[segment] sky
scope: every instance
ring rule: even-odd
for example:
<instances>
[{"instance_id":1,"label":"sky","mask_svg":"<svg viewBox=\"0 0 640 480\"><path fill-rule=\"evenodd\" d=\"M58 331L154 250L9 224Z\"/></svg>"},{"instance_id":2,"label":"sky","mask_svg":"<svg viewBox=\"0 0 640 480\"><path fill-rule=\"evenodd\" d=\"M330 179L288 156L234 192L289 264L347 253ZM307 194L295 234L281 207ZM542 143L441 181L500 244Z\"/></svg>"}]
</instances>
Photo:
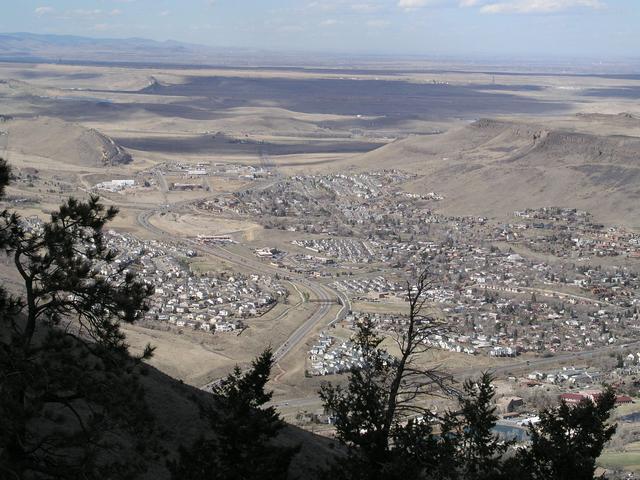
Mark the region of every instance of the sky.
<instances>
[{"instance_id":1,"label":"sky","mask_svg":"<svg viewBox=\"0 0 640 480\"><path fill-rule=\"evenodd\" d=\"M1 0L0 31L60 34L115 38L140 37L158 40L175 40L212 46L262 48L270 50L340 53L445 56L500 56L575 57L608 59L640 57L640 0L230 0Z\"/></svg>"}]
</instances>

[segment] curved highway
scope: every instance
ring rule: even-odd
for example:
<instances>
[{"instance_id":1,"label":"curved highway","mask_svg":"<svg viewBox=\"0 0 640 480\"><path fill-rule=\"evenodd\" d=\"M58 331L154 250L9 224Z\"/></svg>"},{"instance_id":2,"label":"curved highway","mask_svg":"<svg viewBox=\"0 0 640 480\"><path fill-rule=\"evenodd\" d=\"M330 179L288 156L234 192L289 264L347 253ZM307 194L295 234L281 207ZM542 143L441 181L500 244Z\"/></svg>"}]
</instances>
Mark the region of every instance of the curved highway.
<instances>
[{"instance_id":1,"label":"curved highway","mask_svg":"<svg viewBox=\"0 0 640 480\"><path fill-rule=\"evenodd\" d=\"M285 272L289 280L303 286L313 293L318 301L318 307L307 320L302 323L274 352L274 360L278 362L305 340L314 328L320 323L324 323L328 326L342 319L350 309L349 299L343 294L334 290L327 286L311 280L300 274ZM176 236L150 223L150 217L162 211L173 211L192 204L193 200L176 203L163 209L148 210L140 213L136 218L139 225L156 235L191 245L195 248L205 253L245 268L250 267L261 273L270 274L285 274L281 269L263 263L253 257L244 256L228 249L223 246L205 246L186 238ZM333 318L327 318L330 314L332 302L337 301L343 306Z\"/></svg>"}]
</instances>

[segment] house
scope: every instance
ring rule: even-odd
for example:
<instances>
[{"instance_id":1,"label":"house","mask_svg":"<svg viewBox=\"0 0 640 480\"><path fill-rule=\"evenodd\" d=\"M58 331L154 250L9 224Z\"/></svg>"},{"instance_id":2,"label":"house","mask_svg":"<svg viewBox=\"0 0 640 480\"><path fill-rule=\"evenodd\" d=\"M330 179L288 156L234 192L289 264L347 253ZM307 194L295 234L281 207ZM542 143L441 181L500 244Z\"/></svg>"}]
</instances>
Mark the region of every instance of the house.
<instances>
[{"instance_id":1,"label":"house","mask_svg":"<svg viewBox=\"0 0 640 480\"><path fill-rule=\"evenodd\" d=\"M520 407L524 406L524 400L520 397L505 397L498 399L496 403L499 411L503 413L511 413Z\"/></svg>"},{"instance_id":2,"label":"house","mask_svg":"<svg viewBox=\"0 0 640 480\"><path fill-rule=\"evenodd\" d=\"M577 393L565 393L560 395L560 399L564 401L568 404L579 404L582 400L587 399L591 400L593 402L597 401L597 400L602 393L601 391L590 390ZM617 395L616 398L615 405L621 405L635 403L631 397L624 395Z\"/></svg>"},{"instance_id":3,"label":"house","mask_svg":"<svg viewBox=\"0 0 640 480\"><path fill-rule=\"evenodd\" d=\"M560 400L565 402L566 403L571 405L575 405L579 403L584 399L587 398L581 394L577 393L565 393L560 395Z\"/></svg>"},{"instance_id":4,"label":"house","mask_svg":"<svg viewBox=\"0 0 640 480\"><path fill-rule=\"evenodd\" d=\"M236 329L234 324L228 323L217 323L215 331L218 332L231 332L235 330Z\"/></svg>"},{"instance_id":5,"label":"house","mask_svg":"<svg viewBox=\"0 0 640 480\"><path fill-rule=\"evenodd\" d=\"M631 397L624 395L619 395L617 396L616 397L616 405L620 405L629 404L635 403Z\"/></svg>"}]
</instances>

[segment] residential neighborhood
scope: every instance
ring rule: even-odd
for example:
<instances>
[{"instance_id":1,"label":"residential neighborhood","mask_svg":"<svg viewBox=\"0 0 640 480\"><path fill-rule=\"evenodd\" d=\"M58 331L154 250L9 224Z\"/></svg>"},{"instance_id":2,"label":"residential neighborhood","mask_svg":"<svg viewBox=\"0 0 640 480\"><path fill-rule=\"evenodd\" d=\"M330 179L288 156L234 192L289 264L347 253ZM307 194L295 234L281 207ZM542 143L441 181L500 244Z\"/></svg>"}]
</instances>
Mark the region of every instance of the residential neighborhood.
<instances>
[{"instance_id":1,"label":"residential neighborhood","mask_svg":"<svg viewBox=\"0 0 640 480\"><path fill-rule=\"evenodd\" d=\"M184 259L194 255L193 251L155 241L142 241L128 235L109 231L107 236L108 246L119 253L115 263L117 268L134 269L142 279L155 287L155 292L150 301L149 309L142 323L154 327L161 325L169 326L176 329L185 328L214 333L223 333L245 328L250 319L264 314L278 302L284 301L288 295L287 289L278 281L268 276L254 274L249 276L231 273L213 274L209 272L202 274L193 274ZM104 275L109 275L110 271L104 271Z\"/></svg>"}]
</instances>

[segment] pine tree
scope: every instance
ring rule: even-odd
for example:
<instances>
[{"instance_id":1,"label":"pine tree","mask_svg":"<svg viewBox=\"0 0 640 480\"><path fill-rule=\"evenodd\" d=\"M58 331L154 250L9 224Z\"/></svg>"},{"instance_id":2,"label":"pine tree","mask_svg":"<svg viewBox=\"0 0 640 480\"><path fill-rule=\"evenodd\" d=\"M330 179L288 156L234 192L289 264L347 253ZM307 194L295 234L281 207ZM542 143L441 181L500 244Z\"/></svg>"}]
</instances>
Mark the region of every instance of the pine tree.
<instances>
[{"instance_id":1,"label":"pine tree","mask_svg":"<svg viewBox=\"0 0 640 480\"><path fill-rule=\"evenodd\" d=\"M297 447L274 445L273 440L285 425L273 406L265 407L272 397L272 392L265 391L273 363L273 353L268 349L252 362L251 368L244 374L237 366L214 390L214 400L213 405L202 406L202 413L209 425L209 436L203 436L190 447L181 447L179 460L169 464L174 479L206 480L219 480L286 479L292 457L298 451Z\"/></svg>"},{"instance_id":2,"label":"pine tree","mask_svg":"<svg viewBox=\"0 0 640 480\"><path fill-rule=\"evenodd\" d=\"M367 320L360 325L354 340L362 356L362 365L351 372L345 387L324 383L320 392L326 410L334 421L336 436L347 454L337 458L323 478L357 480L433 479L446 480L506 480L512 478L542 480L592 480L596 459L616 428L606 423L615 402L615 395L608 389L595 404L586 401L574 408L564 404L559 408L542 411L540 425L530 427L531 444L514 450L512 442L502 442L494 431L497 419L493 402L495 393L491 376L485 373L478 382L467 380L461 393L455 392L446 377L436 372L420 371L414 367L415 355L423 350L410 347L428 331L428 322L417 320L424 301L424 276L417 286L409 289L410 319L403 333L398 337L400 357L391 361L381 348L382 338L377 335L373 324ZM424 395L437 394L458 395L459 407L439 418L423 407ZM432 430L432 425L438 425L439 432Z\"/></svg>"},{"instance_id":3,"label":"pine tree","mask_svg":"<svg viewBox=\"0 0 640 480\"><path fill-rule=\"evenodd\" d=\"M129 478L144 467L138 454L144 450L140 435L154 426L144 404L144 393L138 383L137 362L129 357L123 335L119 329L119 321L133 322L144 307L151 288L118 269L110 277L101 273L101 267L113 264L116 255L105 246L102 229L118 213L114 208L106 209L94 196L86 202L70 199L52 214L48 222L30 228L17 214L4 210L0 215L0 245L10 258L24 284L24 296L11 296L2 288L0 295L0 477L6 478ZM8 166L0 160L0 193L9 179ZM150 357L152 350L149 346L142 357Z\"/></svg>"},{"instance_id":4,"label":"pine tree","mask_svg":"<svg viewBox=\"0 0 640 480\"><path fill-rule=\"evenodd\" d=\"M521 450L516 458L518 465L520 478L527 480L593 480L596 466L596 461L605 445L616 431L616 426L607 423L615 405L616 395L609 386L594 402L589 399L583 399L579 404L572 406L563 401L559 407L541 412L539 424L530 426L531 447Z\"/></svg>"},{"instance_id":5,"label":"pine tree","mask_svg":"<svg viewBox=\"0 0 640 480\"><path fill-rule=\"evenodd\" d=\"M484 373L479 381L466 380L463 387L463 392L459 399L459 408L455 411L448 413L443 420L441 437L443 442L448 445L448 450L453 456L452 464L444 473L444 478L453 478L469 480L493 480L503 478L502 467L503 456L511 446L511 442L502 442L493 430L498 419L494 403L495 389L492 384L493 378L490 374Z\"/></svg>"},{"instance_id":6,"label":"pine tree","mask_svg":"<svg viewBox=\"0 0 640 480\"><path fill-rule=\"evenodd\" d=\"M11 172L10 167L4 159L0 158L0 197L1 199L4 195L5 188L9 183Z\"/></svg>"}]
</instances>

